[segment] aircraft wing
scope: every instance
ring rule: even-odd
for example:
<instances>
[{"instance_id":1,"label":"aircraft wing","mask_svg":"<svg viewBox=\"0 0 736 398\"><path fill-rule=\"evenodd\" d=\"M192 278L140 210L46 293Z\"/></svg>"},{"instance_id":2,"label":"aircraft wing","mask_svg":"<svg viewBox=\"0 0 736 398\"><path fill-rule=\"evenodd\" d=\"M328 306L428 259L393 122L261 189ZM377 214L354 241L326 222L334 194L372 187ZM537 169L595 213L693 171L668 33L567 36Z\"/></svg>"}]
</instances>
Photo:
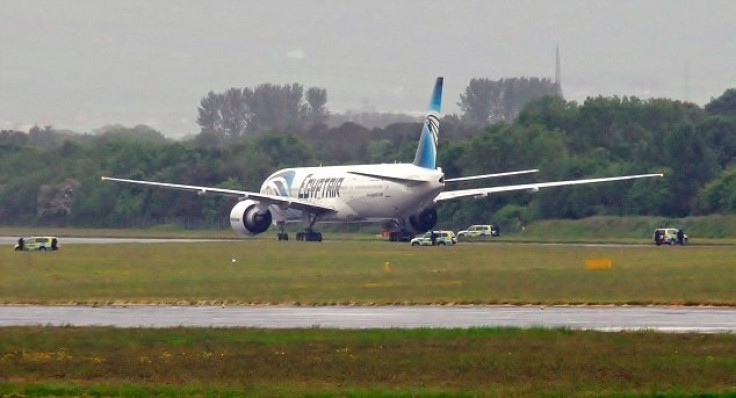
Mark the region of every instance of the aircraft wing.
<instances>
[{"instance_id":1,"label":"aircraft wing","mask_svg":"<svg viewBox=\"0 0 736 398\"><path fill-rule=\"evenodd\" d=\"M444 182L455 182L475 180L482 179L486 179L502 177L522 174L535 173L539 171L539 169L530 169L528 170L524 170L508 172L489 174L468 176L455 178L446 178Z\"/></svg>"},{"instance_id":2,"label":"aircraft wing","mask_svg":"<svg viewBox=\"0 0 736 398\"><path fill-rule=\"evenodd\" d=\"M390 176L372 173L368 173L355 171L348 171L349 175L350 174L358 175L366 177L380 179L394 182L404 184L414 184L427 182L426 179L406 178L402 177Z\"/></svg>"},{"instance_id":3,"label":"aircraft wing","mask_svg":"<svg viewBox=\"0 0 736 398\"><path fill-rule=\"evenodd\" d=\"M493 187L465 189L450 191L443 191L435 198L435 202L466 197L484 197L496 193L521 190L528 190L536 192L540 189L551 187L578 185L603 182L627 180L657 177L663 177L663 174L643 174L639 175L633 175L610 177L589 179L547 182L542 182Z\"/></svg>"},{"instance_id":4,"label":"aircraft wing","mask_svg":"<svg viewBox=\"0 0 736 398\"><path fill-rule=\"evenodd\" d=\"M167 183L125 179L102 176L102 180L122 182L164 188L183 190L195 192L201 195L209 193L219 195L237 197L241 199L251 199L270 204L276 205L285 210L291 208L318 214L337 211L336 209L326 206L313 203L298 199L275 195L271 195L247 191L210 187L188 185Z\"/></svg>"}]
</instances>

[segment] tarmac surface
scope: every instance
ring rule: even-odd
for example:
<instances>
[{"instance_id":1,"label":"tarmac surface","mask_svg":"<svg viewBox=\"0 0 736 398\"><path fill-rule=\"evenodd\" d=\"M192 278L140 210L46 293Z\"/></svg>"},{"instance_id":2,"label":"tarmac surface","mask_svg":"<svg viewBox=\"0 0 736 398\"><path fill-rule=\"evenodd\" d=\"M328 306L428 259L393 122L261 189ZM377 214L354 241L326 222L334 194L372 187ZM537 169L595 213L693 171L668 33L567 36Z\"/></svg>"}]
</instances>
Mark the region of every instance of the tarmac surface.
<instances>
[{"instance_id":1,"label":"tarmac surface","mask_svg":"<svg viewBox=\"0 0 736 398\"><path fill-rule=\"evenodd\" d=\"M59 245L62 246L66 244L109 244L132 243L178 243L197 242L220 241L217 239L184 239L162 238L89 238L67 237L59 237ZM14 237L0 236L0 246L12 246L18 243L19 237Z\"/></svg>"},{"instance_id":2,"label":"tarmac surface","mask_svg":"<svg viewBox=\"0 0 736 398\"><path fill-rule=\"evenodd\" d=\"M566 328L604 331L647 330L667 332L736 333L736 308L726 307L556 306L549 307L533 306L384 306L371 307L353 306L295 307L283 306L166 306L162 305L100 306L41 306L9 305L0 307L0 326L110 326L122 328L209 327L295 328L313 328L363 329L374 328L468 328L473 327Z\"/></svg>"}]
</instances>

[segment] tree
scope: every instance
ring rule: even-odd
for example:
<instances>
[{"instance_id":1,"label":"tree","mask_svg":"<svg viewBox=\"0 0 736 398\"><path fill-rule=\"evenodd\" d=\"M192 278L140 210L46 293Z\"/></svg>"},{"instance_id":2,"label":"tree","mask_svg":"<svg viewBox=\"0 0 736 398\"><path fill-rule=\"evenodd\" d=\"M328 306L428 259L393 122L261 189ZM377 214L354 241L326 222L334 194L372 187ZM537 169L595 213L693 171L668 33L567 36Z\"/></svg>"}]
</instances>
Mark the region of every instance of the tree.
<instances>
[{"instance_id":1,"label":"tree","mask_svg":"<svg viewBox=\"0 0 736 398\"><path fill-rule=\"evenodd\" d=\"M713 100L704 107L706 111L711 114L724 116L732 118L736 118L736 89L728 89L719 97Z\"/></svg>"},{"instance_id":2,"label":"tree","mask_svg":"<svg viewBox=\"0 0 736 398\"><path fill-rule=\"evenodd\" d=\"M308 117L312 126L320 125L326 123L329 113L325 107L327 100L327 94L326 89L316 88L318 87L312 87L307 90L306 97L306 101L308 105Z\"/></svg>"},{"instance_id":3,"label":"tree","mask_svg":"<svg viewBox=\"0 0 736 398\"><path fill-rule=\"evenodd\" d=\"M252 121L253 127L249 128L249 132L299 132L303 131L306 109L303 97L303 87L295 82L291 85L278 86L271 84L262 84L254 89L248 101L249 108L253 115Z\"/></svg>"},{"instance_id":4,"label":"tree","mask_svg":"<svg viewBox=\"0 0 736 398\"><path fill-rule=\"evenodd\" d=\"M464 113L463 118L468 122L483 125L498 122L512 122L519 114L525 105L537 98L545 96L560 96L559 86L547 78L541 79L533 77L531 78L506 78L495 81L485 78L471 80L464 93L460 95L460 100L458 104Z\"/></svg>"},{"instance_id":5,"label":"tree","mask_svg":"<svg viewBox=\"0 0 736 398\"><path fill-rule=\"evenodd\" d=\"M35 125L29 129L28 140L29 144L46 150L54 148L61 144L61 139L51 125L47 125L42 127Z\"/></svg>"},{"instance_id":6,"label":"tree","mask_svg":"<svg viewBox=\"0 0 736 398\"><path fill-rule=\"evenodd\" d=\"M222 116L222 129L226 138L232 141L234 141L244 136L247 130L249 123L252 118L250 112L250 108L247 103L249 99L249 91L236 88L231 88L226 91L222 97L220 112Z\"/></svg>"},{"instance_id":7,"label":"tree","mask_svg":"<svg viewBox=\"0 0 736 398\"><path fill-rule=\"evenodd\" d=\"M559 96L560 92L559 87L548 78L541 79L534 77L530 78L513 78L500 80L500 106L496 114L500 115L499 121L503 121L510 122L516 118L526 104L537 98L545 96Z\"/></svg>"},{"instance_id":8,"label":"tree","mask_svg":"<svg viewBox=\"0 0 736 398\"><path fill-rule=\"evenodd\" d=\"M736 213L736 166L733 166L719 174L716 178L704 186L698 193L694 202L694 211L699 214L720 213Z\"/></svg>"},{"instance_id":9,"label":"tree","mask_svg":"<svg viewBox=\"0 0 736 398\"><path fill-rule=\"evenodd\" d=\"M18 148L28 144L29 135L21 131L7 130L2 130L0 133L0 152L5 148Z\"/></svg>"},{"instance_id":10,"label":"tree","mask_svg":"<svg viewBox=\"0 0 736 398\"><path fill-rule=\"evenodd\" d=\"M119 140L125 140L141 142L162 143L167 141L166 137L158 131L146 125L141 124L137 125L132 128L117 124L105 126L95 131L97 140L101 142L107 142Z\"/></svg>"},{"instance_id":11,"label":"tree","mask_svg":"<svg viewBox=\"0 0 736 398\"><path fill-rule=\"evenodd\" d=\"M212 90L200 101L200 105L198 108L198 117L197 122L200 126L202 132L215 132L222 131L223 125L223 118L221 113L224 97L222 94L215 94Z\"/></svg>"},{"instance_id":12,"label":"tree","mask_svg":"<svg viewBox=\"0 0 736 398\"><path fill-rule=\"evenodd\" d=\"M720 168L725 169L733 162L736 157L736 118L730 118L718 115L711 116L702 121L697 127L705 138L709 147L715 151Z\"/></svg>"},{"instance_id":13,"label":"tree","mask_svg":"<svg viewBox=\"0 0 736 398\"><path fill-rule=\"evenodd\" d=\"M310 152L308 147L301 139L294 135L271 135L258 138L256 144L257 149L264 154L266 158L271 159L273 169L307 165L313 163L312 153Z\"/></svg>"},{"instance_id":14,"label":"tree","mask_svg":"<svg viewBox=\"0 0 736 398\"><path fill-rule=\"evenodd\" d=\"M486 78L475 78L470 81L464 92L460 94L460 100L457 104L463 112L463 120L470 123L481 125L485 125L491 122L491 118L494 107L498 107L498 99L499 91L497 87L498 83Z\"/></svg>"},{"instance_id":15,"label":"tree","mask_svg":"<svg viewBox=\"0 0 736 398\"><path fill-rule=\"evenodd\" d=\"M688 215L691 210L691 202L701 187L716 174L718 170L717 157L713 151L707 144L703 136L690 124L683 124L674 130L667 138L664 149L668 159L668 165L674 171L667 178L672 181L672 189L668 208L662 210L666 215L681 217Z\"/></svg>"},{"instance_id":16,"label":"tree","mask_svg":"<svg viewBox=\"0 0 736 398\"><path fill-rule=\"evenodd\" d=\"M310 88L305 99L303 86L295 83L281 86L270 84L262 84L253 89L249 88L231 88L220 94L210 91L200 102L197 121L203 136L198 139L198 145L202 147L221 147L223 143L233 143L247 135L256 135L264 132L299 133L312 126L324 123L329 113L326 108L327 94L325 89Z\"/></svg>"}]
</instances>

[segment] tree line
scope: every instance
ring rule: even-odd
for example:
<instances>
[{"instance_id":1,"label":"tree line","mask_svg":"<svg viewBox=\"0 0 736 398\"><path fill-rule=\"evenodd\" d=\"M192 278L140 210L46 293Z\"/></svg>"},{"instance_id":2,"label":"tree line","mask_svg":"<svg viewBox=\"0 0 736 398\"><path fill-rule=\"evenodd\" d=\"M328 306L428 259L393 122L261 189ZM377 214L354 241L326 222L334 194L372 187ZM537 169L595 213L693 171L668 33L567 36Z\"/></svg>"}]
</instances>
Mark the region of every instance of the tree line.
<instances>
[{"instance_id":1,"label":"tree line","mask_svg":"<svg viewBox=\"0 0 736 398\"><path fill-rule=\"evenodd\" d=\"M202 98L199 105L197 122L204 136L210 143L229 144L243 137L268 132L284 132L301 133L325 124L330 116L327 106L327 92L325 88L312 87L305 91L302 85L295 83L281 86L270 84L264 84L251 88L232 87L220 93L210 92ZM458 104L463 112L461 118L466 123L481 126L503 121L512 122L527 103L537 98L549 95L561 96L561 88L549 79L520 77L495 80L484 78L472 79L460 97ZM342 115L332 115L334 119L366 125L373 128L377 124L372 117L399 122L416 119L399 114L359 113L349 111Z\"/></svg>"},{"instance_id":2,"label":"tree line","mask_svg":"<svg viewBox=\"0 0 736 398\"><path fill-rule=\"evenodd\" d=\"M212 144L220 145L232 143L245 136L268 131L289 131L298 133L312 127L321 125L327 120L328 112L326 106L327 94L325 89L314 87L304 92L303 86L295 84L281 86L270 84L263 84L253 88L231 88L222 93L209 92L200 102L197 120L204 138Z\"/></svg>"},{"instance_id":3,"label":"tree line","mask_svg":"<svg viewBox=\"0 0 736 398\"><path fill-rule=\"evenodd\" d=\"M440 127L439 163L448 177L532 168L542 169L538 175L491 181L496 184L655 172L663 172L666 178L543 190L537 193L519 192L439 204L441 227L458 228L473 223L498 223L510 230L535 220L553 218L578 218L596 215L652 215L674 217L701 214L736 212L736 90L729 90L702 108L690 103L665 99L642 100L635 97L596 97L577 103L551 94L531 101L511 120L481 125L464 114L443 116ZM244 122L218 121L190 139L175 142L146 126L112 126L92 134L72 134L55 130L52 126L35 126L30 132L0 131L0 222L7 224L111 227L182 220L204 220L214 225L226 225L233 199L101 182L102 175L259 191L262 180L281 167L412 161L421 124L416 122L403 122L370 129L351 122L329 128L307 109L322 109L321 115L327 114L323 101L306 102L294 108L304 121L312 117L310 127L291 130L291 122L254 115ZM299 87L275 90L296 99ZM270 127L258 133L247 131L253 125ZM490 183L458 183L450 189ZM237 136L225 129L246 126ZM241 100L255 95L240 89ZM213 145L213 133L225 140Z\"/></svg>"}]
</instances>

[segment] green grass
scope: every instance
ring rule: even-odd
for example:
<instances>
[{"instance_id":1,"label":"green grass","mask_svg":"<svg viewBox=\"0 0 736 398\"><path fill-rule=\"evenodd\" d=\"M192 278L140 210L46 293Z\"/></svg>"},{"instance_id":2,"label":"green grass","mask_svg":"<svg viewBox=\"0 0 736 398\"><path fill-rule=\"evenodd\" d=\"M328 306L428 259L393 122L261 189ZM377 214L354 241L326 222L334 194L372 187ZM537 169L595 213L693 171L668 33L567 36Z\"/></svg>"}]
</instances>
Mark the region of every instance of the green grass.
<instances>
[{"instance_id":1,"label":"green grass","mask_svg":"<svg viewBox=\"0 0 736 398\"><path fill-rule=\"evenodd\" d=\"M708 215L710 216L680 218L676 219L661 217L605 217L601 216L591 217L579 220L543 220L532 223L522 233L514 234L512 238L537 241L604 241L651 242L653 232L656 228L665 227L681 228L686 232L693 243L732 244L736 243L736 215Z\"/></svg>"},{"instance_id":2,"label":"green grass","mask_svg":"<svg viewBox=\"0 0 736 398\"><path fill-rule=\"evenodd\" d=\"M736 335L666 334L646 332L603 333L590 331L478 328L459 330L369 330L155 329L0 327L0 396L347 396L736 396ZM14 253L10 247L0 250L0 303L74 304L145 303L213 304L279 303L309 305L350 304L450 304L543 303L736 305L736 272L732 272L736 246L638 247L616 246L599 247L504 244L505 239L461 244L455 247L412 248L407 244L389 243L364 234L356 241L350 234L330 234L324 243L278 242L270 237L219 242L100 245L64 245L55 253ZM614 266L609 270L586 271L585 260L610 258ZM137 236L129 231L114 236Z\"/></svg>"},{"instance_id":3,"label":"green grass","mask_svg":"<svg viewBox=\"0 0 736 398\"><path fill-rule=\"evenodd\" d=\"M99 245L67 245L52 253L17 253L8 247L0 252L0 303L65 304L165 303L170 304L286 304L311 305L352 304L370 305L415 304L620 304L736 305L736 273L733 268L736 246L640 247L612 246L602 247L501 244L494 242L460 244L454 247L415 247L376 240L308 242L278 242L274 238L217 242ZM592 271L585 269L586 259L612 259L612 269Z\"/></svg>"},{"instance_id":4,"label":"green grass","mask_svg":"<svg viewBox=\"0 0 736 398\"><path fill-rule=\"evenodd\" d=\"M507 396L552 395L556 396L630 394L649 395L736 394L736 335L664 334L646 332L618 333L560 330L478 328L463 330L376 330L348 331L311 329L297 330L223 329L133 329L13 327L0 329L0 394L72 396L87 395L141 396L316 395L368 396L385 395L496 395Z\"/></svg>"}]
</instances>

